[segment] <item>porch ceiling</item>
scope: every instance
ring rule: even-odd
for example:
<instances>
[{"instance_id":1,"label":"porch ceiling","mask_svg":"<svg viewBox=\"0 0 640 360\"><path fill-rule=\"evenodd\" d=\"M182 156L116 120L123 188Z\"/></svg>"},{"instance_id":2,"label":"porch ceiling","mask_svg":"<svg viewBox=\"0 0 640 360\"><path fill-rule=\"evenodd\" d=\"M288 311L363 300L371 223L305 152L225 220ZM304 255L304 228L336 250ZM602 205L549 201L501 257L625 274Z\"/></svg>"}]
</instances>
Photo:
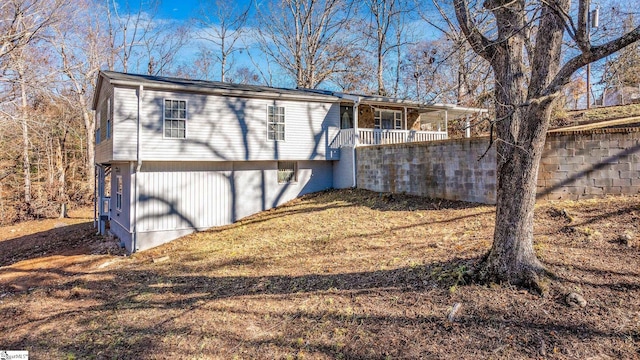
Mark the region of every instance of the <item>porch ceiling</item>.
<instances>
[{"instance_id":1,"label":"porch ceiling","mask_svg":"<svg viewBox=\"0 0 640 360\"><path fill-rule=\"evenodd\" d=\"M453 119L475 114L486 113L487 109L479 108L463 107L451 104L441 104L437 103L433 104L425 104L403 99L393 98L381 96L365 95L358 95L338 93L333 93L348 103L353 104L357 101L364 105L377 106L396 107L401 108L405 107L415 110L421 114L433 113L435 115L447 111L447 117Z\"/></svg>"}]
</instances>

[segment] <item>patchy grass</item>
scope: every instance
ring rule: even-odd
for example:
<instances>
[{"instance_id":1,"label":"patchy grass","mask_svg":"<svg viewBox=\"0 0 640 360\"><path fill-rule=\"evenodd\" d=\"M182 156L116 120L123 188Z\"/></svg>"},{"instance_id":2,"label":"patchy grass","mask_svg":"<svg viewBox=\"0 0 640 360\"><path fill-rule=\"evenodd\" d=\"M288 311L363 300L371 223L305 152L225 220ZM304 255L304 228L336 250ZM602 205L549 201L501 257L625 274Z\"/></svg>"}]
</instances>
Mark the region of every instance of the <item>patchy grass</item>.
<instances>
[{"instance_id":1,"label":"patchy grass","mask_svg":"<svg viewBox=\"0 0 640 360\"><path fill-rule=\"evenodd\" d=\"M640 356L640 255L638 245L640 197L622 197L574 202L550 202L537 205L535 250L556 277L544 299L508 286L482 286L464 283L464 274L490 246L494 216L494 207L400 195L384 196L358 189L313 194L228 226L192 235L134 256L91 255L92 249L111 249L94 236L89 223L0 238L0 349L28 349L32 358L156 359L161 358L279 359L514 358L636 358ZM55 246L24 254L18 245L46 235ZM565 296L572 291L585 297L587 304L585 308L566 306ZM461 303L452 321L446 319L456 303Z\"/></svg>"}]
</instances>

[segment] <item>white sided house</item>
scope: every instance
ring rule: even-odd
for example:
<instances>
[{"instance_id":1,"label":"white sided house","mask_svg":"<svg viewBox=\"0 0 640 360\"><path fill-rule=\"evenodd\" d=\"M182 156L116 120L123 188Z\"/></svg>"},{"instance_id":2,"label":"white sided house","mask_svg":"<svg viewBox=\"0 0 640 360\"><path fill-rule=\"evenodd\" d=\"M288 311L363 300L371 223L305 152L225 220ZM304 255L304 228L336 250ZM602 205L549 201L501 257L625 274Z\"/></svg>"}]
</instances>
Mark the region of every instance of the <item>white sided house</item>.
<instances>
[{"instance_id":1,"label":"white sided house","mask_svg":"<svg viewBox=\"0 0 640 360\"><path fill-rule=\"evenodd\" d=\"M104 71L99 74L93 105L96 115L96 224L103 234L108 231L119 238L129 252L148 249L195 231L232 223L242 218L279 205L304 194L328 189L356 186L355 147L377 144L447 139L447 120L481 111L448 105L427 105L386 97L357 95L315 90L287 89L138 75Z\"/></svg>"}]
</instances>

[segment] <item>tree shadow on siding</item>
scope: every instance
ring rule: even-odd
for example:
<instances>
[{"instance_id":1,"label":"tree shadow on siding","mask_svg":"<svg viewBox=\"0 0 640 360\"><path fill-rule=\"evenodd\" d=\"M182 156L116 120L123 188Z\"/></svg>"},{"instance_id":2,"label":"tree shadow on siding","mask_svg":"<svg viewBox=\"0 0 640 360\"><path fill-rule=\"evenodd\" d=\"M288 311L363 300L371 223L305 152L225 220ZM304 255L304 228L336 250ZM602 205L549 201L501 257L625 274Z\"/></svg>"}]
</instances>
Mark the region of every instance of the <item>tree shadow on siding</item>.
<instances>
[{"instance_id":1,"label":"tree shadow on siding","mask_svg":"<svg viewBox=\"0 0 640 360\"><path fill-rule=\"evenodd\" d=\"M236 163L255 159L262 164L256 168L239 170L235 164L230 171L221 172L225 177L228 185L230 204L229 210L231 223L245 216L275 207L287 200L307 193L326 189L329 176L325 175L324 186L316 181L318 174L313 174L309 182L297 189L298 185L294 183L277 184L277 179L266 179L266 171L277 171L277 161L281 159L281 142L267 140L267 104L277 105L281 102L270 101L261 106L253 104L254 100L243 98L200 95L189 97L188 109L192 130L196 127L195 121L205 121L201 126L208 131L207 137L198 137L187 130L186 140L169 141L177 147L179 153L189 157L189 150L198 149L212 155L210 160ZM316 109L312 103L307 103L306 109L308 126L311 136L301 148L301 152L309 152L308 159L314 159L319 156L323 147L328 151L328 132L331 113L328 109L318 132L314 132L314 120L311 115ZM163 130L162 117L162 98L158 97L152 103L155 109L150 116L159 120L145 123L144 130L160 138ZM185 221L192 224L198 222L193 217L198 214L178 214L180 210L174 205L169 213L146 215L146 217L159 219L166 216L178 215ZM294 143L300 139L294 139L297 118L290 116L285 121L290 130L285 130L290 142ZM259 177L251 179L242 175L244 170L260 172ZM155 194L146 198L167 203L173 202ZM249 214L240 211L241 207L248 205L252 209ZM206 114L212 107L219 108L219 113ZM244 188L247 184L252 187L257 186L257 190L248 190ZM251 199L241 199L248 193L252 193ZM264 168L268 164L273 164L273 169ZM185 95L176 94L176 100ZM251 120L259 124L250 126ZM330 162L326 169L332 170ZM270 152L269 156L264 156L264 152ZM264 132L256 130L264 127ZM180 160L178 155L174 161Z\"/></svg>"}]
</instances>

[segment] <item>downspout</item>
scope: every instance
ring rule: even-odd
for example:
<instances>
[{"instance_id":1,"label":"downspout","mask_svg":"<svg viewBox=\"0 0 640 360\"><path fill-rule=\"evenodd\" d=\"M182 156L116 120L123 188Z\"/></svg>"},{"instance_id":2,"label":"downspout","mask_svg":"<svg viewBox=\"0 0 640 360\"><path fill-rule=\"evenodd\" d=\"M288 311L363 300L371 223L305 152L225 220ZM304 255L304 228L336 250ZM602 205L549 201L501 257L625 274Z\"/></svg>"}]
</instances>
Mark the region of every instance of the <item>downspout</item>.
<instances>
[{"instance_id":1,"label":"downspout","mask_svg":"<svg viewBox=\"0 0 640 360\"><path fill-rule=\"evenodd\" d=\"M99 234L99 221L100 217L97 211L98 209L98 202L102 203L101 202L101 197L98 191L98 182L99 170L98 166L94 163L94 171L95 175L94 180L94 228L97 228Z\"/></svg>"},{"instance_id":2,"label":"downspout","mask_svg":"<svg viewBox=\"0 0 640 360\"><path fill-rule=\"evenodd\" d=\"M360 103L360 99L359 97L354 100L354 105L353 110L354 114L354 144L352 150L352 162L353 188L357 188L357 182L356 151L356 147L358 146L359 142L358 120L359 116L359 110L358 108Z\"/></svg>"},{"instance_id":3,"label":"downspout","mask_svg":"<svg viewBox=\"0 0 640 360\"><path fill-rule=\"evenodd\" d=\"M134 221L133 227L132 242L132 253L137 251L138 223L139 192L139 188L138 179L142 164L140 147L141 127L141 116L142 94L144 89L144 85L139 85L138 89L138 93L137 122L137 131L136 154L136 166L134 182L134 198L135 202L134 211L133 221Z\"/></svg>"}]
</instances>

